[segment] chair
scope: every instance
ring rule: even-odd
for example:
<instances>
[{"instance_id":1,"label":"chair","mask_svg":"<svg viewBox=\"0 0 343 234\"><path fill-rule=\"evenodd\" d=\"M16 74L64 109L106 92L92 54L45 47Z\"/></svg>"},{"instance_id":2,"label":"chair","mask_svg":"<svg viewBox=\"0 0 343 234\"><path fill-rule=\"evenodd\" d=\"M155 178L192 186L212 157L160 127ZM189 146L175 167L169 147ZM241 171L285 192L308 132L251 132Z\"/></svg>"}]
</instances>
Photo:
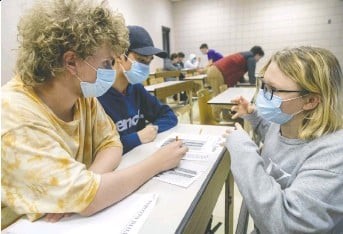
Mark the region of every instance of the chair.
<instances>
[{"instance_id":1,"label":"chair","mask_svg":"<svg viewBox=\"0 0 343 234\"><path fill-rule=\"evenodd\" d=\"M212 93L207 89L201 89L201 90L197 92L198 97L199 115L200 124L205 125L221 125L234 126L235 121L227 121L229 122L220 121L220 122L216 120L215 119L212 112L212 107L208 104L207 103L212 97Z\"/></svg>"},{"instance_id":2,"label":"chair","mask_svg":"<svg viewBox=\"0 0 343 234\"><path fill-rule=\"evenodd\" d=\"M163 83L164 82L164 78L162 77L156 77L158 78L153 78L149 79L149 84L151 85L159 83Z\"/></svg>"},{"instance_id":3,"label":"chair","mask_svg":"<svg viewBox=\"0 0 343 234\"><path fill-rule=\"evenodd\" d=\"M171 86L162 87L155 90L155 95L161 100L165 98L169 97L180 91L182 91L186 92L187 96L191 97L195 86L193 81L187 81L179 83L178 83ZM193 123L193 109L192 111L193 103L192 98L188 98L187 100L182 103L182 105L178 105L181 104L178 102L174 105L168 104L178 116L179 116L187 112L189 113L190 123Z\"/></svg>"}]
</instances>

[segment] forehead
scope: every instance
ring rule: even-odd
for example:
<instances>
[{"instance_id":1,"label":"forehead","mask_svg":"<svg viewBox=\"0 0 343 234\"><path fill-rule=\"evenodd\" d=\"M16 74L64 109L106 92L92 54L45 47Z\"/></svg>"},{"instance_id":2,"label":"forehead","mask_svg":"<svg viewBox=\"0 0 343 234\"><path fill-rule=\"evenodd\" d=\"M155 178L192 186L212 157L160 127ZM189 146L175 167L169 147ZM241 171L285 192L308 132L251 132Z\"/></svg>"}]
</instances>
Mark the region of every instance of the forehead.
<instances>
[{"instance_id":1,"label":"forehead","mask_svg":"<svg viewBox=\"0 0 343 234\"><path fill-rule=\"evenodd\" d=\"M298 89L299 87L295 81L294 81L289 77L284 74L279 68L276 63L272 61L265 72L263 80L265 82L268 84L275 86L277 88L282 88L287 89L285 88L292 89Z\"/></svg>"}]
</instances>

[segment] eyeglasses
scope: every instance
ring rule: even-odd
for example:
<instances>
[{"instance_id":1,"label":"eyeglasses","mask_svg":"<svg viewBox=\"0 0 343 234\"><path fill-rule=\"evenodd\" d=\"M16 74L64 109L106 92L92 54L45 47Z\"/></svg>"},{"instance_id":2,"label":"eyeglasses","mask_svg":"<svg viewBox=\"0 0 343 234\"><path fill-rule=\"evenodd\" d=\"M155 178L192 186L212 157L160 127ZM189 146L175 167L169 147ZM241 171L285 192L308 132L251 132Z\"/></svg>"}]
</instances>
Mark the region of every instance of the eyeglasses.
<instances>
[{"instance_id":1,"label":"eyeglasses","mask_svg":"<svg viewBox=\"0 0 343 234\"><path fill-rule=\"evenodd\" d=\"M272 100L273 96L275 92L282 92L286 93L297 92L301 94L302 95L308 94L310 92L306 90L279 90L272 87L262 81L263 77L258 77L261 81L261 88L263 91L264 97L268 100Z\"/></svg>"}]
</instances>

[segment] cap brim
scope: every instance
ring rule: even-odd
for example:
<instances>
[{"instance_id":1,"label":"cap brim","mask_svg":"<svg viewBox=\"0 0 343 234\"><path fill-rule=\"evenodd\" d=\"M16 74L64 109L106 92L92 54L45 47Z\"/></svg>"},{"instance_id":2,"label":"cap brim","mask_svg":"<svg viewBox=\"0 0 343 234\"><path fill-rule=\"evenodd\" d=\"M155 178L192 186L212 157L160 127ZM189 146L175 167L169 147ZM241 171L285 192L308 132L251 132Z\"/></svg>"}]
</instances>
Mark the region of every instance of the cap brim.
<instances>
[{"instance_id":1,"label":"cap brim","mask_svg":"<svg viewBox=\"0 0 343 234\"><path fill-rule=\"evenodd\" d=\"M166 52L157 48L150 46L151 47L147 47L131 49L130 50L144 56L155 55L161 58L166 58L168 56Z\"/></svg>"}]
</instances>

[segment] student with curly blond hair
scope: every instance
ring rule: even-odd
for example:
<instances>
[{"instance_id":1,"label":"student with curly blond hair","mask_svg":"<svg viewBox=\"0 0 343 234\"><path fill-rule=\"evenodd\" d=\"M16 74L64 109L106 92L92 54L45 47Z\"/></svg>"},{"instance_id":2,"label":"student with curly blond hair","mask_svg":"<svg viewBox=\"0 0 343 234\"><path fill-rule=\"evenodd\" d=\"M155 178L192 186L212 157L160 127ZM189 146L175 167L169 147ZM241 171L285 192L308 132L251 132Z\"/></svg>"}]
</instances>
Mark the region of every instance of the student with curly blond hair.
<instances>
[{"instance_id":1,"label":"student with curly blond hair","mask_svg":"<svg viewBox=\"0 0 343 234\"><path fill-rule=\"evenodd\" d=\"M21 215L26 215L31 220L35 220L47 214L46 221L56 221L69 213L78 213L82 215L91 215L117 202L135 190L153 176L165 170L175 167L187 150L179 141L169 144L146 159L127 169L113 171L119 164L122 153L122 147L115 126L106 114L96 98L106 92L112 85L116 76L111 66L114 58L125 52L128 47L128 32L121 14L113 12L101 5L96 5L89 1L73 0L55 0L35 5L19 22L19 50L15 77L2 88L2 146L1 169L2 191L2 227L8 225Z\"/></svg>"},{"instance_id":2,"label":"student with curly blond hair","mask_svg":"<svg viewBox=\"0 0 343 234\"><path fill-rule=\"evenodd\" d=\"M325 49L313 47L299 47L280 51L274 54L262 71L263 75L261 88L254 106L241 97L233 101L237 104L231 109L237 112L234 117L241 116L251 122L256 132L261 136L263 143L261 153L256 145L237 123L236 129L227 131L226 146L230 152L231 158L231 169L239 189L244 199L249 212L253 218L257 233L341 233L343 229L343 104L343 77L341 68L337 59L331 52Z\"/></svg>"}]
</instances>

